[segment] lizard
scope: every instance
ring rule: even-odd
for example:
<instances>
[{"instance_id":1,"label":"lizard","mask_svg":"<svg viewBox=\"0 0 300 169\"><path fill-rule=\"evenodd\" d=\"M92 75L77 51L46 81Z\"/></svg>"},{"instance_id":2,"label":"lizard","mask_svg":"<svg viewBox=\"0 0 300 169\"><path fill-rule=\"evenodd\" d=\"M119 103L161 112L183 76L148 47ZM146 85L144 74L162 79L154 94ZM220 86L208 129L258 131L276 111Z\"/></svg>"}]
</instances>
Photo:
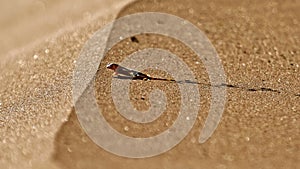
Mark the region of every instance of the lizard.
<instances>
[{"instance_id":1,"label":"lizard","mask_svg":"<svg viewBox=\"0 0 300 169\"><path fill-rule=\"evenodd\" d=\"M117 64L113 63L108 63L110 64L107 64L106 68L110 69L114 71L114 75L123 75L128 76L133 78L131 79L140 80L157 80L172 81L176 81L172 79L170 79L156 78L135 70L129 69Z\"/></svg>"}]
</instances>

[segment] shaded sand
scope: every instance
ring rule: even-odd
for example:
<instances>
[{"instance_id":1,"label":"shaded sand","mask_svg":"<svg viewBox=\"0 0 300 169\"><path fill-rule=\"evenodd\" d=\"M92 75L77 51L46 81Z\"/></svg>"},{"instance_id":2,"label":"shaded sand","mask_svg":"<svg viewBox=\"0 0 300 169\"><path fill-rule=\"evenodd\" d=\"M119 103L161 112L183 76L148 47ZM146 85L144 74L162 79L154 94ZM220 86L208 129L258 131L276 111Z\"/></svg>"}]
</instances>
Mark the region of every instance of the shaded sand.
<instances>
[{"instance_id":1,"label":"shaded sand","mask_svg":"<svg viewBox=\"0 0 300 169\"><path fill-rule=\"evenodd\" d=\"M288 168L295 169L300 167L300 86L300 33L299 26L300 22L299 1L290 0L282 2L239 1L235 0L225 1L196 1L182 2L178 0L166 1L139 1L127 5L118 12L116 8L105 16L99 16L77 25L46 42L34 45L5 64L1 70L0 99L0 136L0 166L7 168L79 168L147 168L152 169L213 168L217 169L234 168ZM141 11L155 11L171 13L188 20L204 31L219 53L227 76L228 92L226 108L219 126L211 138L203 144L196 143L209 109L210 99L208 76L202 64L198 65L194 55L187 47L174 39L153 35L137 35L138 43L125 39L109 51L100 65L95 87L98 94L98 104L105 108L104 115L116 130L133 137L145 137L165 131L176 117L179 99L176 87L158 81L150 82L136 81L131 84L131 100L138 110L146 110L149 106L147 94L151 85L166 91L170 99L164 116L157 121L146 125L139 125L125 120L116 111L112 103L109 90L112 72L105 70L104 65L109 62L119 62L134 51L149 47L159 47L167 49L181 57L192 69L200 83L199 88L201 96L201 108L198 119L191 132L181 143L171 150L161 155L145 159L129 159L116 156L105 151L94 144L83 131L79 124L71 102L71 82L74 63L83 45L93 33L105 23L113 18ZM163 76L163 72L147 70L158 76ZM128 131L124 131L125 126L129 127Z\"/></svg>"}]
</instances>

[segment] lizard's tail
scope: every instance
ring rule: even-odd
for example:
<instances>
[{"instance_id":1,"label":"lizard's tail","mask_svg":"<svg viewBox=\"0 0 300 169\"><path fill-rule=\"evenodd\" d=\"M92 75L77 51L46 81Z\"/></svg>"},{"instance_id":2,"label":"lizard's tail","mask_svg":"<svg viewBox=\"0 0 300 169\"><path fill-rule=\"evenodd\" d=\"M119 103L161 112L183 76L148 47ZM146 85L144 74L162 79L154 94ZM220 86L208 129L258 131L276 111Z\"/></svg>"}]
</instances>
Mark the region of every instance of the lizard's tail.
<instances>
[{"instance_id":1,"label":"lizard's tail","mask_svg":"<svg viewBox=\"0 0 300 169\"><path fill-rule=\"evenodd\" d=\"M158 78L153 77L149 77L149 80L155 80L168 81L173 81L176 82L174 81L176 80L172 79Z\"/></svg>"}]
</instances>

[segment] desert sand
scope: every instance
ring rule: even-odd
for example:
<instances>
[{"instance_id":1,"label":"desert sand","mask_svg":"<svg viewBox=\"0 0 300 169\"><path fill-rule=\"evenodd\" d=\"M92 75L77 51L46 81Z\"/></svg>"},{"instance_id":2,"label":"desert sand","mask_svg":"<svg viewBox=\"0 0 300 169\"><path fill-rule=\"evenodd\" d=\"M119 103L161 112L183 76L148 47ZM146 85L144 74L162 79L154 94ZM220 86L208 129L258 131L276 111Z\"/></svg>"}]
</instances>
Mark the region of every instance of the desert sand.
<instances>
[{"instance_id":1,"label":"desert sand","mask_svg":"<svg viewBox=\"0 0 300 169\"><path fill-rule=\"evenodd\" d=\"M104 0L98 1L53 1L7 2L1 7L1 15L0 91L0 168L7 169L27 168L82 169L128 168L133 169L143 168L152 169L197 169L201 168L222 169L231 168L295 169L300 168L300 31L300 1L291 0L283 1L260 1L216 0L212 1L192 0L186 2L177 0L142 0L133 2L116 0L112 1ZM149 11L169 13L188 20L204 32L216 49L222 62L227 78L227 100L225 110L218 128L207 142L199 144L197 140L206 118L211 100L209 80L204 66L195 62L201 62L190 49L176 40L158 35L137 35L138 43L128 38L111 48L99 66L95 87L98 104L104 109L103 114L108 122L118 131L131 137L147 137L165 131L176 117L179 107L180 99L176 84L159 81L133 81L130 90L132 104L139 110L146 110L149 106L148 94L153 87L165 91L170 103L165 112L157 121L144 125L133 123L121 117L114 107L110 94L111 71L107 71L105 65L110 62L119 62L135 51L151 47L166 49L180 56L192 69L196 77L201 97L201 109L194 127L184 140L170 151L155 157L140 159L133 159L116 156L97 146L84 132L78 121L72 100L72 81L75 62L83 46L95 31L117 18L130 14ZM164 72L149 70L153 75L162 76Z\"/></svg>"}]
</instances>

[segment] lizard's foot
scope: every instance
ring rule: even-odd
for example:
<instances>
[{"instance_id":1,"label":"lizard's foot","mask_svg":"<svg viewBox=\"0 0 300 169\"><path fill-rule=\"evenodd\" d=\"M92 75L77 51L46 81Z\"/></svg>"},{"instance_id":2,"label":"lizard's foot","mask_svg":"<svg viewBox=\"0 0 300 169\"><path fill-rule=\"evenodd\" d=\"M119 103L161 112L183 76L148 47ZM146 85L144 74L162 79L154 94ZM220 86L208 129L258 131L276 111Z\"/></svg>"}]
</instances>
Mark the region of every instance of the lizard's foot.
<instances>
[{"instance_id":1,"label":"lizard's foot","mask_svg":"<svg viewBox=\"0 0 300 169\"><path fill-rule=\"evenodd\" d=\"M115 72L114 71L113 76L119 76L117 72Z\"/></svg>"}]
</instances>

